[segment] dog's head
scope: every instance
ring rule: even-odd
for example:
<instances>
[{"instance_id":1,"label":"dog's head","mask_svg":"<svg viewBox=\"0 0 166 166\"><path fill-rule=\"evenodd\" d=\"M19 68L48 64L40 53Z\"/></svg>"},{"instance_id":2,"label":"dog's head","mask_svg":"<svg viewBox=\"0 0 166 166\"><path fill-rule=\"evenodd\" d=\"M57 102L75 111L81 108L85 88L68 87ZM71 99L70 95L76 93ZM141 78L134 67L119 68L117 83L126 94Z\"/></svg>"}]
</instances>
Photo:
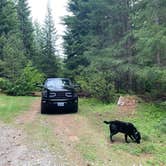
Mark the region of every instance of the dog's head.
<instances>
[{"instance_id":1,"label":"dog's head","mask_svg":"<svg viewBox=\"0 0 166 166\"><path fill-rule=\"evenodd\" d=\"M141 139L141 135L140 132L136 131L134 132L134 136L136 143L138 143L139 144Z\"/></svg>"}]
</instances>

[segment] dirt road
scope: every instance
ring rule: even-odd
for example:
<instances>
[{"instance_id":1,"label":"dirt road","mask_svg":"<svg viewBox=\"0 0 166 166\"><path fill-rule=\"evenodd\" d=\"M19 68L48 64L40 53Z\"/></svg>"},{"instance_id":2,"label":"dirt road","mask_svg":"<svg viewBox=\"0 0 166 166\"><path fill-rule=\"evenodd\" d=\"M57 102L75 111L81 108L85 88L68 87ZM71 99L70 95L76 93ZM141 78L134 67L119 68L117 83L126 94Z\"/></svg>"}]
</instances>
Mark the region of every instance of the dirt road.
<instances>
[{"instance_id":1,"label":"dirt road","mask_svg":"<svg viewBox=\"0 0 166 166\"><path fill-rule=\"evenodd\" d=\"M123 155L123 153L114 153L110 150L111 146L108 140L104 135L94 128L85 116L81 116L79 113L75 114L47 115L40 115L40 99L37 99L32 105L31 109L15 119L14 127L5 125L7 124L0 123L0 129L1 133L0 142L0 166L34 166L38 165L49 166L104 166L142 165L142 159L138 157L127 154Z\"/></svg>"}]
</instances>

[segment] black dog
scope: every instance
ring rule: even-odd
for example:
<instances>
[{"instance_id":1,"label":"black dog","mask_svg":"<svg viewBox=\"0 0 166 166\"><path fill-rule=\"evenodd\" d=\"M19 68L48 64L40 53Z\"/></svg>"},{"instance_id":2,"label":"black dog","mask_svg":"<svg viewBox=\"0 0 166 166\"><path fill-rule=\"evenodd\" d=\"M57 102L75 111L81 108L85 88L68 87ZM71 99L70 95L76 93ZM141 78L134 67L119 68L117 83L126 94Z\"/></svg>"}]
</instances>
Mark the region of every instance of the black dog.
<instances>
[{"instance_id":1,"label":"black dog","mask_svg":"<svg viewBox=\"0 0 166 166\"><path fill-rule=\"evenodd\" d=\"M141 135L140 134L132 123L124 122L116 120L114 121L108 121L110 122L104 121L104 123L109 124L110 132L110 138L111 142L113 142L112 137L114 135L118 133L119 132L124 133L125 137L125 140L127 144L128 142L127 137L129 136L131 139L137 143L140 143L141 137Z\"/></svg>"}]
</instances>

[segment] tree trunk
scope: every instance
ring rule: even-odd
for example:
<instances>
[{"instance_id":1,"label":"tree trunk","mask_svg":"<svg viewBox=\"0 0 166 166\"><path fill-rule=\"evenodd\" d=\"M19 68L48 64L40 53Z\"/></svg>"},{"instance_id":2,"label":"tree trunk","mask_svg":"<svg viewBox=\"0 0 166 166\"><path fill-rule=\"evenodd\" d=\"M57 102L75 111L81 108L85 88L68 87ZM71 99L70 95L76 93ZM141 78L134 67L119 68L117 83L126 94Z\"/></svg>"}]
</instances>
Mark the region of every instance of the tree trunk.
<instances>
[{"instance_id":1,"label":"tree trunk","mask_svg":"<svg viewBox=\"0 0 166 166\"><path fill-rule=\"evenodd\" d=\"M157 61L157 65L160 66L161 64L160 56L160 52L158 51L156 55Z\"/></svg>"}]
</instances>

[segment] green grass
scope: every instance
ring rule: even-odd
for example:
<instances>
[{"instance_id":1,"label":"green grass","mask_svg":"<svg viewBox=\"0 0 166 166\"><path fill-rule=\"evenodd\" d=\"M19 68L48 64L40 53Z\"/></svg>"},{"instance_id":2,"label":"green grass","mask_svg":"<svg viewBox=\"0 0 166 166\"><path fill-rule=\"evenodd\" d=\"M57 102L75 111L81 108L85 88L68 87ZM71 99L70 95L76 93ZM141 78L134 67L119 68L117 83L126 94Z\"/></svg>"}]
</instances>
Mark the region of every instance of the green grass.
<instances>
[{"instance_id":1,"label":"green grass","mask_svg":"<svg viewBox=\"0 0 166 166\"><path fill-rule=\"evenodd\" d=\"M97 148L97 147L92 144L90 144L89 137L88 139L85 135L80 141L80 144L77 145L77 148L82 154L85 159L91 162L94 162L97 158L96 152Z\"/></svg>"},{"instance_id":2,"label":"green grass","mask_svg":"<svg viewBox=\"0 0 166 166\"><path fill-rule=\"evenodd\" d=\"M140 145L132 144L129 145L121 144L117 146L113 145L114 150L115 149L121 149L128 152L129 153L135 155L150 155L154 158L147 161L147 165L159 165L166 164L166 154L165 156L166 149L166 145L165 147L166 141L166 134L165 130L166 126L166 113L164 109L156 106L152 104L140 104L138 107L136 116L131 118L125 118L124 120L130 121L133 122L141 133L142 137L142 141Z\"/></svg>"},{"instance_id":3,"label":"green grass","mask_svg":"<svg viewBox=\"0 0 166 166\"><path fill-rule=\"evenodd\" d=\"M100 101L96 99L92 99L94 98L90 99L79 99L79 112L81 115L85 115L95 113L101 113L110 111L115 109L116 105L114 104L105 104Z\"/></svg>"},{"instance_id":4,"label":"green grass","mask_svg":"<svg viewBox=\"0 0 166 166\"><path fill-rule=\"evenodd\" d=\"M109 137L108 126L104 126L102 123L103 119L108 120L117 119L134 123L137 128L141 133L142 139L140 144L131 143L126 145L124 142L120 143L116 143L111 146L114 151L120 152L124 152L134 156L143 156L147 157L146 165L162 165L166 164L166 154L165 156L166 149L166 145L165 147L166 141L166 108L157 106L158 105L152 104L142 103L138 105L136 112L133 116L125 116L117 113L117 106L114 104L104 104L94 99L81 99L79 103L79 113L84 116L88 117L89 120L97 130L107 137ZM93 147L88 154L92 156L87 156L85 158L94 159L95 153ZM122 135L116 135L115 140L117 137L123 141Z\"/></svg>"},{"instance_id":5,"label":"green grass","mask_svg":"<svg viewBox=\"0 0 166 166\"><path fill-rule=\"evenodd\" d=\"M166 145L165 147L166 141L166 129L165 131L166 125L166 109L162 108L164 107L159 107L153 104L140 104L137 109L137 115L133 118L132 119L128 118L126 119L132 121L137 127L140 132L141 132L142 136L142 141L141 146L135 147L135 152L132 151L130 147L126 150L137 155L144 154L150 154L154 157L153 160L149 160L148 163L151 163L148 165L152 165L150 164L153 163L153 165L159 165L166 164L166 154L165 156L166 149Z\"/></svg>"},{"instance_id":6,"label":"green grass","mask_svg":"<svg viewBox=\"0 0 166 166\"><path fill-rule=\"evenodd\" d=\"M32 102L36 98L32 97L25 97L21 96L17 97L2 95L0 95L0 120L1 120L7 123L11 122L14 118L24 111L28 110Z\"/></svg>"}]
</instances>

